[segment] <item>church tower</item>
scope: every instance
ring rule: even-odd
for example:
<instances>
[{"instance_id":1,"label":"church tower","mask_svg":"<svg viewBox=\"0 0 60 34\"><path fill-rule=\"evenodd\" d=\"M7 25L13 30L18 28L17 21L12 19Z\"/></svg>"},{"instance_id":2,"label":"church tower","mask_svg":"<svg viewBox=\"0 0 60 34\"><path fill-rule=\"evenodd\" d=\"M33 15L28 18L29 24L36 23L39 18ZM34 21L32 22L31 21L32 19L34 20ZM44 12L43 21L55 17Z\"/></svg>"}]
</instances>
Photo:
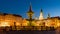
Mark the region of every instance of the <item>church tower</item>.
<instances>
[{"instance_id":1,"label":"church tower","mask_svg":"<svg viewBox=\"0 0 60 34\"><path fill-rule=\"evenodd\" d=\"M50 15L49 12L47 18L50 18Z\"/></svg>"},{"instance_id":2,"label":"church tower","mask_svg":"<svg viewBox=\"0 0 60 34\"><path fill-rule=\"evenodd\" d=\"M42 8L40 12L39 20L43 20L44 19L43 14Z\"/></svg>"}]
</instances>

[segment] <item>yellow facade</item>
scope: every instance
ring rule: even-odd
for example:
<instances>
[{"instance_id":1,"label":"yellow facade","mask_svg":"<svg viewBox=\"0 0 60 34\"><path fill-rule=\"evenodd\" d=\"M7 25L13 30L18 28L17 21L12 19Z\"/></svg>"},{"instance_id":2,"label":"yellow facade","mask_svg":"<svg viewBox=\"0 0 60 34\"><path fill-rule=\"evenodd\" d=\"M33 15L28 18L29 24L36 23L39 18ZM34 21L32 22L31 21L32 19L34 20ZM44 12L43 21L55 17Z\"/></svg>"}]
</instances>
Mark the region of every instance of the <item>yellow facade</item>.
<instances>
[{"instance_id":1,"label":"yellow facade","mask_svg":"<svg viewBox=\"0 0 60 34\"><path fill-rule=\"evenodd\" d=\"M14 26L14 22L16 22L17 27L18 25L21 26L20 24L22 23L22 17L14 16L11 14L7 14L9 15L0 15L0 27L3 26Z\"/></svg>"},{"instance_id":2,"label":"yellow facade","mask_svg":"<svg viewBox=\"0 0 60 34\"><path fill-rule=\"evenodd\" d=\"M16 16L15 16L12 14L9 14L5 15L0 15L0 27L3 26L3 27L8 26L14 26L14 22L16 22L16 26L29 26L29 21L26 19L22 19L22 17ZM55 27L60 27L60 22L59 17L55 18L54 16L53 18L49 18L41 20L33 20L31 24L33 25L31 26L44 26L53 27L57 28ZM45 24L44 25L44 23L45 23Z\"/></svg>"}]
</instances>

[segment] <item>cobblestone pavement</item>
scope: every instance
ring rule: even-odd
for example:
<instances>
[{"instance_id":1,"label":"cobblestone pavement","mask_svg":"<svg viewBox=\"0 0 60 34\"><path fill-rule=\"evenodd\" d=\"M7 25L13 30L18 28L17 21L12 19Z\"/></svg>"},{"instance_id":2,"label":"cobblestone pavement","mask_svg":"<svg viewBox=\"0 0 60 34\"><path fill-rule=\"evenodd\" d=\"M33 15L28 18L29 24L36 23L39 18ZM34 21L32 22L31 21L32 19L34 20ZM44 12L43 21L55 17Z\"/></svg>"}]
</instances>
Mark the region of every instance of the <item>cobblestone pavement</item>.
<instances>
[{"instance_id":1,"label":"cobblestone pavement","mask_svg":"<svg viewBox=\"0 0 60 34\"><path fill-rule=\"evenodd\" d=\"M0 34L56 34L55 31L7 31L5 32L0 32Z\"/></svg>"}]
</instances>

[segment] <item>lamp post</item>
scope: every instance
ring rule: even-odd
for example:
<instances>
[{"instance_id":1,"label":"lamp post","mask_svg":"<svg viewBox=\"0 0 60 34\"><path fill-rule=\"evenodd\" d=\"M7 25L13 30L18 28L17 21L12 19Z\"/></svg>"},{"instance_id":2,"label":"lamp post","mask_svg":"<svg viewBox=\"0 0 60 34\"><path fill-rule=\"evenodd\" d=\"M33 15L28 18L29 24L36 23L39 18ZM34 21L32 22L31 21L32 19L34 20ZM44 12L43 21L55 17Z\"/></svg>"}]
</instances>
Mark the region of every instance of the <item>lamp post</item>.
<instances>
[{"instance_id":1,"label":"lamp post","mask_svg":"<svg viewBox=\"0 0 60 34\"><path fill-rule=\"evenodd\" d=\"M32 21L32 17L34 13L31 9L31 5L30 4L30 8L28 12L27 13L27 14L29 18L29 25L31 26Z\"/></svg>"}]
</instances>

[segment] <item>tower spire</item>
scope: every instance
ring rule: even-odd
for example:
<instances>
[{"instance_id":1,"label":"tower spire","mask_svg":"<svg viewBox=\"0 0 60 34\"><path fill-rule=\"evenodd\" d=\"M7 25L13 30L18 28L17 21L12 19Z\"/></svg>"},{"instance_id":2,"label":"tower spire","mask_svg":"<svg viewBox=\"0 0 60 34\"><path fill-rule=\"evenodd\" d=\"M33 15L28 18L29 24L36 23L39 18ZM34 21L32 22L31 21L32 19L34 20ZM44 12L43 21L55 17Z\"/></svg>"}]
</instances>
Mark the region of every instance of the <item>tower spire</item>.
<instances>
[{"instance_id":1,"label":"tower spire","mask_svg":"<svg viewBox=\"0 0 60 34\"><path fill-rule=\"evenodd\" d=\"M43 10L41 9L40 13L39 20L43 20L44 19L43 16Z\"/></svg>"},{"instance_id":2,"label":"tower spire","mask_svg":"<svg viewBox=\"0 0 60 34\"><path fill-rule=\"evenodd\" d=\"M32 11L32 6L30 2L30 7L28 12L27 13L30 19L31 17L32 19L32 15L35 13Z\"/></svg>"},{"instance_id":3,"label":"tower spire","mask_svg":"<svg viewBox=\"0 0 60 34\"><path fill-rule=\"evenodd\" d=\"M41 8L41 12L44 12L42 10Z\"/></svg>"},{"instance_id":4,"label":"tower spire","mask_svg":"<svg viewBox=\"0 0 60 34\"><path fill-rule=\"evenodd\" d=\"M30 1L30 7L29 11L32 11L32 6Z\"/></svg>"},{"instance_id":5,"label":"tower spire","mask_svg":"<svg viewBox=\"0 0 60 34\"><path fill-rule=\"evenodd\" d=\"M50 18L50 14L48 12L48 17L46 18Z\"/></svg>"}]
</instances>

